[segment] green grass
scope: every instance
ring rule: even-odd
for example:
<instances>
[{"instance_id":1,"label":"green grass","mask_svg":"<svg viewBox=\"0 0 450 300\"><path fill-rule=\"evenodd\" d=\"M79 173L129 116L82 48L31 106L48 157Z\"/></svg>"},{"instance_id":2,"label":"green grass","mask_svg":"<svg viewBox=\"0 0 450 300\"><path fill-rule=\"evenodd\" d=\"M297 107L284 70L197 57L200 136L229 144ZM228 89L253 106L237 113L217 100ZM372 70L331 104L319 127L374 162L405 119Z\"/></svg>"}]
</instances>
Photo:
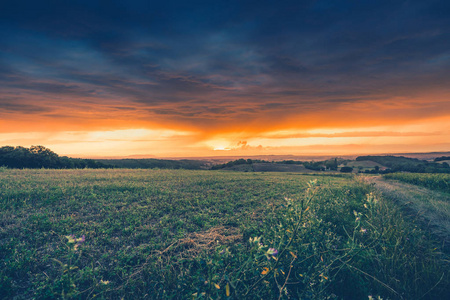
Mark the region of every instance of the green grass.
<instances>
[{"instance_id":1,"label":"green grass","mask_svg":"<svg viewBox=\"0 0 450 300\"><path fill-rule=\"evenodd\" d=\"M450 174L432 174L426 173L422 174L412 173L392 173L390 174L385 174L383 177L386 179L393 179L412 184L425 187L431 189L445 192L450 193Z\"/></svg>"},{"instance_id":2,"label":"green grass","mask_svg":"<svg viewBox=\"0 0 450 300\"><path fill-rule=\"evenodd\" d=\"M450 236L450 194L446 188L449 178L448 174L423 174L401 173L383 175L383 179L376 177L372 177L376 183L377 188L381 190L385 196L395 201L409 213L420 218L421 222L427 226L432 233L436 234L449 248Z\"/></svg>"},{"instance_id":3,"label":"green grass","mask_svg":"<svg viewBox=\"0 0 450 300\"><path fill-rule=\"evenodd\" d=\"M251 299L324 298L366 299L370 294L392 299L440 299L449 292L448 259L422 230L412 223L407 222L393 205L372 192L373 187L351 176L328 176L281 173L246 173L211 171L155 170L0 170L0 294L7 298L66 298L85 299L98 298L201 299ZM78 238L84 235L86 240L79 244L65 237L71 234ZM277 249L278 255L272 255L271 248Z\"/></svg>"}]
</instances>

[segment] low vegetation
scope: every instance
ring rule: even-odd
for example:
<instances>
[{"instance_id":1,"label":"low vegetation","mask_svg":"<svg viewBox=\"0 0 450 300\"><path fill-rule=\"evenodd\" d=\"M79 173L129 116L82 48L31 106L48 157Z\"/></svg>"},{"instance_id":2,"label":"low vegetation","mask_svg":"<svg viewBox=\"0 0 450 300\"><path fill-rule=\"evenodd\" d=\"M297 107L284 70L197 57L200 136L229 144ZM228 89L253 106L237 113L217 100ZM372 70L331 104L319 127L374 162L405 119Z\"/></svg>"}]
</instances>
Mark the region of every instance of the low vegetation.
<instances>
[{"instance_id":1,"label":"low vegetation","mask_svg":"<svg viewBox=\"0 0 450 300\"><path fill-rule=\"evenodd\" d=\"M100 298L203 299L366 299L370 296L394 299L442 299L450 293L449 260L436 243L414 223L406 220L394 205L377 194L372 185L357 177L345 174L323 176L282 173L244 173L211 171L161 170L14 170L2 168L0 177L0 294L7 298L70 298L83 299Z\"/></svg>"},{"instance_id":2,"label":"low vegetation","mask_svg":"<svg viewBox=\"0 0 450 300\"><path fill-rule=\"evenodd\" d=\"M437 237L447 252L450 252L450 193L446 192L445 186L449 181L448 174L417 174L396 173L383 176L383 178L375 176L370 178L375 184L376 188L382 192L384 196L392 200L408 215L414 220L420 223L430 233ZM393 180L395 179L404 179L402 180ZM416 180L421 178L421 181Z\"/></svg>"},{"instance_id":3,"label":"low vegetation","mask_svg":"<svg viewBox=\"0 0 450 300\"><path fill-rule=\"evenodd\" d=\"M437 190L445 192L450 193L450 174L424 174L402 173L395 173L391 174L387 174L382 177L389 179L393 179L412 184L425 187L433 190Z\"/></svg>"},{"instance_id":4,"label":"low vegetation","mask_svg":"<svg viewBox=\"0 0 450 300\"><path fill-rule=\"evenodd\" d=\"M360 156L356 158L356 161L372 161L384 166L388 168L384 173L400 172L427 173L450 173L450 166L446 163L429 162L429 161L399 156Z\"/></svg>"},{"instance_id":5,"label":"low vegetation","mask_svg":"<svg viewBox=\"0 0 450 300\"><path fill-rule=\"evenodd\" d=\"M353 172L353 168L351 167L345 166L340 168L340 172L346 173L350 173Z\"/></svg>"}]
</instances>

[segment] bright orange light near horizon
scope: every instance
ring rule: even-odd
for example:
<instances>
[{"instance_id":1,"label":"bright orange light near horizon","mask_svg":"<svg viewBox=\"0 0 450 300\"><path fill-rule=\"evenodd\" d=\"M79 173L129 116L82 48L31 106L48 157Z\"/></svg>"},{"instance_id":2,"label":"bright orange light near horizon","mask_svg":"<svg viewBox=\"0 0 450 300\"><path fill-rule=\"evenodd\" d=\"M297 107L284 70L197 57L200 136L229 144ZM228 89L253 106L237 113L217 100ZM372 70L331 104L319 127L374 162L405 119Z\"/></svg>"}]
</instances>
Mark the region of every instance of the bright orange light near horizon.
<instances>
[{"instance_id":1,"label":"bright orange light near horizon","mask_svg":"<svg viewBox=\"0 0 450 300\"><path fill-rule=\"evenodd\" d=\"M2 9L8 17L0 22L0 145L25 146L44 145L61 155L88 157L102 156L160 156L159 157L221 156L220 155L274 155L328 152L331 154L364 151L387 152L450 151L450 77L448 72L448 15L440 13L446 1L403 1L401 5L386 3L373 5L373 1L351 1L343 6L339 4L332 5L303 5L301 0L286 6L274 1L257 4L263 11L277 11L268 19L266 14L254 14L239 3L211 1L197 5L194 3L182 10L160 5L153 9L151 0L144 10L141 4L110 5L101 10L84 4L82 1L29 1L31 5L15 5L15 1L3 1ZM311 23L310 16L319 14L323 17L319 26ZM401 17L402 31L391 18ZM336 26L336 15L348 20ZM102 28L102 34L92 34L91 28ZM79 18L79 11L85 11L82 22L73 22ZM156 26L173 30L147 30ZM336 14L335 5L345 9ZM156 8L163 18L153 16ZM368 34L377 38L367 43ZM114 16L126 9L119 20ZM352 25L358 24L358 35ZM115 36L105 42L104 36Z\"/></svg>"},{"instance_id":2,"label":"bright orange light near horizon","mask_svg":"<svg viewBox=\"0 0 450 300\"><path fill-rule=\"evenodd\" d=\"M229 151L232 149L229 148L221 147L217 147L212 150L217 151Z\"/></svg>"},{"instance_id":3,"label":"bright orange light near horizon","mask_svg":"<svg viewBox=\"0 0 450 300\"><path fill-rule=\"evenodd\" d=\"M44 145L61 155L68 155L74 157L123 157L128 156L171 157L217 156L224 155L243 156L247 155L290 154L295 155L320 153L321 154L349 154L357 152L369 153L410 152L448 151L450 144L450 118L438 118L427 120L412 122L398 126L391 125L373 126L297 129L290 127L283 129L273 130L266 128L226 132L212 131L207 133L199 129L195 131L191 130L171 129L165 127L141 128L84 131L56 131L0 133L0 144L18 146Z\"/></svg>"}]
</instances>

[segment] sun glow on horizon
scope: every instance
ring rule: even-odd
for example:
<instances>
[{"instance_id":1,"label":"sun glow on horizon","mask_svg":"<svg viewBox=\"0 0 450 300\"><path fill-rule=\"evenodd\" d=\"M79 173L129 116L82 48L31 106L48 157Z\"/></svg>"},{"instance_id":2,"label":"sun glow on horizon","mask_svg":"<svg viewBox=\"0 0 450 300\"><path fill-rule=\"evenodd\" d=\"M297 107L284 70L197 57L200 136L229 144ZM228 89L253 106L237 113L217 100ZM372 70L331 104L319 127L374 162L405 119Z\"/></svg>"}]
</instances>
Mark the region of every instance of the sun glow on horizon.
<instances>
[{"instance_id":1,"label":"sun glow on horizon","mask_svg":"<svg viewBox=\"0 0 450 300\"><path fill-rule=\"evenodd\" d=\"M239 2L190 3L182 9L169 5L158 5L151 1L99 7L79 1L30 1L30 5L18 5L13 1L6 1L0 34L2 38L0 53L0 145L22 146L43 145L61 155L77 157L124 157L128 156L189 157L231 155L265 155L315 153L349 153L357 151L382 153L450 150L450 82L448 46L448 15L442 12L444 0L398 3L370 1L328 5L306 5L301 1L287 5L273 1L261 2L254 11ZM391 20L399 17L402 21L402 30ZM80 11L86 12L79 21Z\"/></svg>"},{"instance_id":2,"label":"sun glow on horizon","mask_svg":"<svg viewBox=\"0 0 450 300\"><path fill-rule=\"evenodd\" d=\"M143 156L178 157L215 156L225 153L232 155L246 155L289 154L298 155L304 153L319 153L323 154L340 153L351 153L357 151L384 153L395 151L405 152L426 151L445 151L449 149L450 131L450 118L441 118L413 122L399 126L390 125L372 126L298 129L289 127L275 130L260 128L259 130L231 132L205 132L200 129L196 130L189 130L162 128L135 128L110 130L56 131L0 133L0 144L5 145L22 146L43 145L62 155L85 157L123 157L137 155Z\"/></svg>"},{"instance_id":3,"label":"sun glow on horizon","mask_svg":"<svg viewBox=\"0 0 450 300\"><path fill-rule=\"evenodd\" d=\"M221 147L217 147L212 150L217 151L231 151L231 149L229 148Z\"/></svg>"}]
</instances>

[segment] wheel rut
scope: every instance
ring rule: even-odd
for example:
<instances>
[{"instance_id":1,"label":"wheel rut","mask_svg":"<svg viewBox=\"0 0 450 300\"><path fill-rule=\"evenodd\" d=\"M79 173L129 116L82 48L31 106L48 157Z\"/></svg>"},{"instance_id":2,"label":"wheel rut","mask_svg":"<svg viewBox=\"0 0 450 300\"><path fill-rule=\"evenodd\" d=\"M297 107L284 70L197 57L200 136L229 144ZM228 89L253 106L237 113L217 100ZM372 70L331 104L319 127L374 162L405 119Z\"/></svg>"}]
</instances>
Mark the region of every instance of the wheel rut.
<instances>
[{"instance_id":1,"label":"wheel rut","mask_svg":"<svg viewBox=\"0 0 450 300\"><path fill-rule=\"evenodd\" d=\"M388 198L397 203L408 216L417 219L423 227L437 237L442 243L446 252L450 252L450 195L445 193L433 191L428 189L409 184L391 180L385 180L380 176L368 177L370 182L374 184L375 188L381 192L383 196Z\"/></svg>"}]
</instances>

